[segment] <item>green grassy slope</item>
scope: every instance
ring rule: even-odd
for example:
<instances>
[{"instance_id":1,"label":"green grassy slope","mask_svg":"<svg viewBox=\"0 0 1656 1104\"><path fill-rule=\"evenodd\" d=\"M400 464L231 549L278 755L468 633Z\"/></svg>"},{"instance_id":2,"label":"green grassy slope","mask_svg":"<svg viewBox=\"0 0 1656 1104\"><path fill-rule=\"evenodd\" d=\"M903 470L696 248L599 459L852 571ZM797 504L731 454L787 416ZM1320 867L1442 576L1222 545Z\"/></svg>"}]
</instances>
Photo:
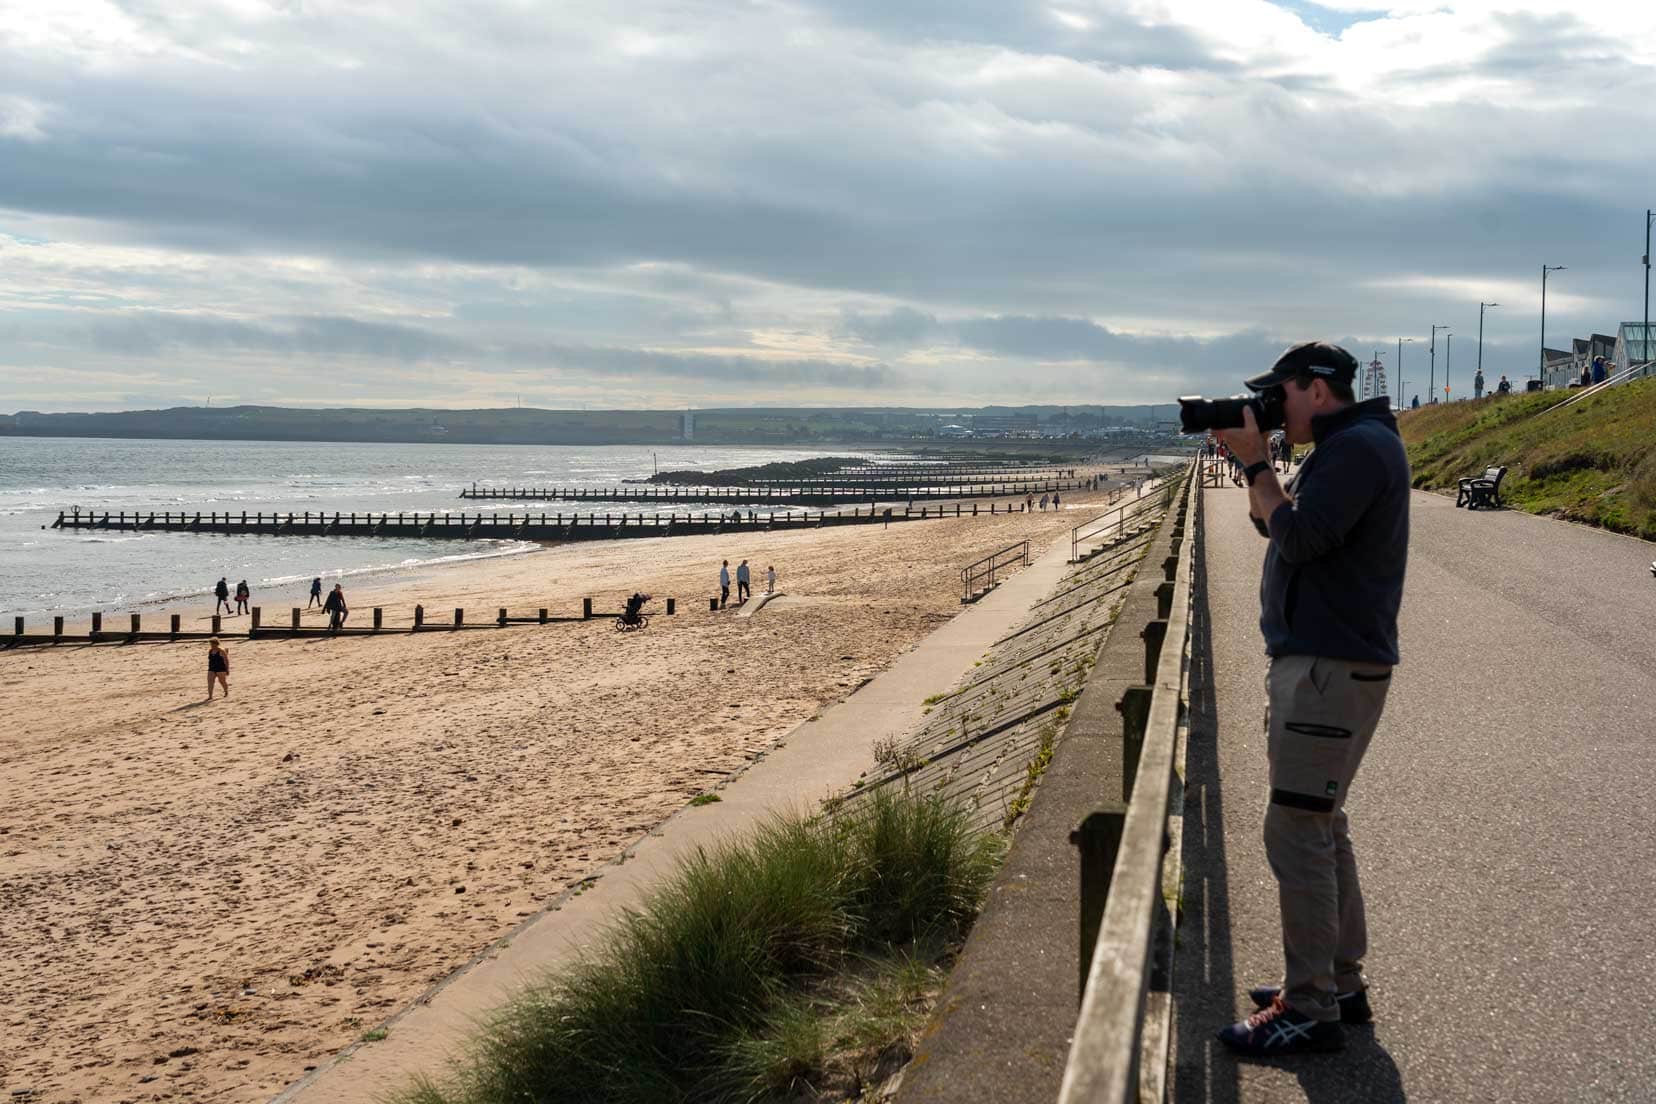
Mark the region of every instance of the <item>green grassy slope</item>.
<instances>
[{"instance_id":1,"label":"green grassy slope","mask_svg":"<svg viewBox=\"0 0 1656 1104\"><path fill-rule=\"evenodd\" d=\"M1559 392L1517 395L1427 407L1403 413L1398 421L1409 453L1415 487L1453 492L1458 478L1479 473L1486 467L1504 465L1509 469L1501 489L1503 502L1528 512L1552 515L1656 540L1656 380L1643 380L1610 389L1564 408L1547 410L1569 397Z\"/></svg>"}]
</instances>

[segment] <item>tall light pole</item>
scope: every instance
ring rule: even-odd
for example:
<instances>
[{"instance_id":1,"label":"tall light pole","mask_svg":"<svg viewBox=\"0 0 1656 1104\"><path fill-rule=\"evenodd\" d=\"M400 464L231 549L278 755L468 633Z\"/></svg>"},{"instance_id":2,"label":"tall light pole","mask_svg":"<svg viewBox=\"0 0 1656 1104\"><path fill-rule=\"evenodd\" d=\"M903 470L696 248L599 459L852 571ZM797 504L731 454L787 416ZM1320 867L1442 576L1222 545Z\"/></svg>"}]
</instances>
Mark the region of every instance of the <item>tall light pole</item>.
<instances>
[{"instance_id":1,"label":"tall light pole","mask_svg":"<svg viewBox=\"0 0 1656 1104\"><path fill-rule=\"evenodd\" d=\"M1494 302L1480 302L1479 330L1477 360L1477 375L1482 376L1481 358L1484 326L1484 313L1486 308L1497 308L1501 304Z\"/></svg>"},{"instance_id":2,"label":"tall light pole","mask_svg":"<svg viewBox=\"0 0 1656 1104\"><path fill-rule=\"evenodd\" d=\"M1412 343L1413 339L1399 337L1398 344L1396 366L1398 377L1398 397L1399 401L1396 405L1401 409L1407 405L1407 394L1402 366L1403 360L1403 344L1407 342Z\"/></svg>"},{"instance_id":3,"label":"tall light pole","mask_svg":"<svg viewBox=\"0 0 1656 1104\"><path fill-rule=\"evenodd\" d=\"M1651 256L1651 224L1656 221L1656 213L1647 208L1645 253L1643 259L1645 272L1644 307L1643 352L1645 361L1649 363L1653 358L1649 316Z\"/></svg>"},{"instance_id":4,"label":"tall light pole","mask_svg":"<svg viewBox=\"0 0 1656 1104\"><path fill-rule=\"evenodd\" d=\"M1436 333L1440 330L1449 330L1449 325L1432 324L1429 372L1428 401L1432 403L1436 402L1435 389L1435 341Z\"/></svg>"},{"instance_id":5,"label":"tall light pole","mask_svg":"<svg viewBox=\"0 0 1656 1104\"><path fill-rule=\"evenodd\" d=\"M1567 266L1550 266L1543 263L1542 270L1541 325L1541 346L1539 354L1538 371L1538 377L1541 381L1541 387L1545 389L1545 313L1547 278L1549 272L1566 270Z\"/></svg>"},{"instance_id":6,"label":"tall light pole","mask_svg":"<svg viewBox=\"0 0 1656 1104\"><path fill-rule=\"evenodd\" d=\"M1452 360L1452 331L1446 334L1446 364L1444 398L1445 403L1449 402L1451 393L1450 382L1450 372Z\"/></svg>"}]
</instances>

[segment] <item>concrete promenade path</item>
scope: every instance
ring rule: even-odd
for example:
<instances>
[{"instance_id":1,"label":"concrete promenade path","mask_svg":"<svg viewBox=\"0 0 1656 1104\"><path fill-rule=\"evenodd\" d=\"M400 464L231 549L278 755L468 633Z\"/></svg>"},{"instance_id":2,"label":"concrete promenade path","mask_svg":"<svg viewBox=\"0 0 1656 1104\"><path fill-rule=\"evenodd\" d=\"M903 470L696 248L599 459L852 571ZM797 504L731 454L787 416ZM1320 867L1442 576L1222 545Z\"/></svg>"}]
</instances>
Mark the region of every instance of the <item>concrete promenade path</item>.
<instances>
[{"instance_id":1,"label":"concrete promenade path","mask_svg":"<svg viewBox=\"0 0 1656 1104\"><path fill-rule=\"evenodd\" d=\"M1175 1060L1171 1096L1176 1102L1609 1102L1656 1101L1656 818L1656 582L1648 570L1656 545L1509 511L1468 513L1439 495L1412 495L1412 540L1401 626L1402 654L1383 719L1347 803L1368 905L1373 1028L1348 1029L1345 1053L1244 1064L1223 1051L1212 1032L1247 1012L1246 988L1278 978L1282 964L1276 894L1260 838L1267 789L1262 724L1265 662L1258 630L1258 575L1265 544L1248 525L1242 490L1205 490L1207 617L1196 624L1198 669L1212 688L1196 696L1187 764L1185 909L1177 954Z\"/></svg>"},{"instance_id":2,"label":"concrete promenade path","mask_svg":"<svg viewBox=\"0 0 1656 1104\"><path fill-rule=\"evenodd\" d=\"M391 1020L385 1040L351 1048L274 1098L275 1104L376 1104L419 1073L439 1077L475 1023L535 976L553 970L595 944L620 908L633 907L693 849L739 835L773 812L806 808L855 782L862 772L873 769L872 742L883 736L908 733L922 720L925 696L953 686L996 640L1018 625L1037 601L1049 594L1065 574L1070 546L1067 532L1021 570L928 637L853 694L793 730L780 745L719 791L720 802L681 810L628 851L627 862L607 865L587 888L529 919L509 937L509 945L494 947Z\"/></svg>"}]
</instances>

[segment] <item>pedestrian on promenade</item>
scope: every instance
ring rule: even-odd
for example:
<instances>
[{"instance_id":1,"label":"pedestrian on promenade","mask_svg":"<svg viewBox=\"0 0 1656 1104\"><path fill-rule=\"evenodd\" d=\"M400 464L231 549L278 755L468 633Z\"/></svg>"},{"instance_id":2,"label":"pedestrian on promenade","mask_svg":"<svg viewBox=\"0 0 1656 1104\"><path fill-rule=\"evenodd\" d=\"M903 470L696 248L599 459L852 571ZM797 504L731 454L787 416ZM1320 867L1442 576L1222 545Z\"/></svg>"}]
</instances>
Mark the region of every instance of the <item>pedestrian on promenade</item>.
<instances>
[{"instance_id":1,"label":"pedestrian on promenade","mask_svg":"<svg viewBox=\"0 0 1656 1104\"><path fill-rule=\"evenodd\" d=\"M719 574L719 584L720 588L719 609L725 608L729 594L731 581L728 560L723 560Z\"/></svg>"},{"instance_id":2,"label":"pedestrian on promenade","mask_svg":"<svg viewBox=\"0 0 1656 1104\"><path fill-rule=\"evenodd\" d=\"M773 564L767 567L766 578L766 593L771 594L775 592L776 576L776 572Z\"/></svg>"},{"instance_id":3,"label":"pedestrian on promenade","mask_svg":"<svg viewBox=\"0 0 1656 1104\"><path fill-rule=\"evenodd\" d=\"M1591 368L1587 365L1583 365L1579 379L1580 386L1585 387L1590 386L1592 381L1591 376Z\"/></svg>"},{"instance_id":4,"label":"pedestrian on promenade","mask_svg":"<svg viewBox=\"0 0 1656 1104\"><path fill-rule=\"evenodd\" d=\"M310 590L310 601L306 609L323 604L322 592L322 582L319 576L312 579Z\"/></svg>"},{"instance_id":5,"label":"pedestrian on promenade","mask_svg":"<svg viewBox=\"0 0 1656 1104\"><path fill-rule=\"evenodd\" d=\"M751 596L751 575L747 560L743 559L738 566L736 574L738 602L739 606Z\"/></svg>"},{"instance_id":6,"label":"pedestrian on promenade","mask_svg":"<svg viewBox=\"0 0 1656 1104\"><path fill-rule=\"evenodd\" d=\"M230 603L230 591L226 577L222 577L217 583L214 590L216 598L214 613L218 614L221 606L226 614L233 614Z\"/></svg>"},{"instance_id":7,"label":"pedestrian on promenade","mask_svg":"<svg viewBox=\"0 0 1656 1104\"><path fill-rule=\"evenodd\" d=\"M1406 568L1410 475L1405 450L1385 396L1357 403L1351 387L1359 365L1353 355L1337 346L1314 342L1292 346L1269 371L1246 381L1254 391L1282 388L1288 439L1317 445L1285 487L1275 477L1250 409L1242 429L1223 432L1243 464L1254 525L1269 539L1263 564L1261 628L1268 658L1266 727L1269 794L1263 833L1267 860L1278 884L1285 968L1280 984L1257 986L1248 994L1260 1011L1218 1033L1222 1042L1245 1055L1265 1056L1340 1049L1344 1044L1342 1023L1364 1023L1371 1017L1362 962L1368 947L1364 906L1345 807L1348 792L1379 721L1398 655L1397 620Z\"/></svg>"},{"instance_id":8,"label":"pedestrian on promenade","mask_svg":"<svg viewBox=\"0 0 1656 1104\"><path fill-rule=\"evenodd\" d=\"M249 613L250 593L249 585L245 579L238 583L235 591L236 611L237 616Z\"/></svg>"},{"instance_id":9,"label":"pedestrian on promenade","mask_svg":"<svg viewBox=\"0 0 1656 1104\"><path fill-rule=\"evenodd\" d=\"M1496 391L1498 395L1504 396L1510 393L1511 385L1506 376L1502 374L1497 384Z\"/></svg>"},{"instance_id":10,"label":"pedestrian on promenade","mask_svg":"<svg viewBox=\"0 0 1656 1104\"><path fill-rule=\"evenodd\" d=\"M330 631L337 632L342 628L348 616L348 607L341 584L336 583L334 588L328 595L323 607L330 616Z\"/></svg>"},{"instance_id":11,"label":"pedestrian on promenade","mask_svg":"<svg viewBox=\"0 0 1656 1104\"><path fill-rule=\"evenodd\" d=\"M1412 397L1411 405L1411 409L1418 409L1420 405L1418 394Z\"/></svg>"},{"instance_id":12,"label":"pedestrian on promenade","mask_svg":"<svg viewBox=\"0 0 1656 1104\"><path fill-rule=\"evenodd\" d=\"M1473 382L1474 392L1474 399L1482 399L1485 383L1485 379L1480 367L1475 373Z\"/></svg>"},{"instance_id":13,"label":"pedestrian on promenade","mask_svg":"<svg viewBox=\"0 0 1656 1104\"><path fill-rule=\"evenodd\" d=\"M208 664L207 701L213 700L215 679L222 689L225 699L229 696L228 678L229 668L228 652L221 647L219 639L215 637L209 640Z\"/></svg>"},{"instance_id":14,"label":"pedestrian on promenade","mask_svg":"<svg viewBox=\"0 0 1656 1104\"><path fill-rule=\"evenodd\" d=\"M1603 382L1606 378L1606 370L1604 358L1601 356L1596 356L1592 359L1591 366L1591 382L1595 384Z\"/></svg>"}]
</instances>

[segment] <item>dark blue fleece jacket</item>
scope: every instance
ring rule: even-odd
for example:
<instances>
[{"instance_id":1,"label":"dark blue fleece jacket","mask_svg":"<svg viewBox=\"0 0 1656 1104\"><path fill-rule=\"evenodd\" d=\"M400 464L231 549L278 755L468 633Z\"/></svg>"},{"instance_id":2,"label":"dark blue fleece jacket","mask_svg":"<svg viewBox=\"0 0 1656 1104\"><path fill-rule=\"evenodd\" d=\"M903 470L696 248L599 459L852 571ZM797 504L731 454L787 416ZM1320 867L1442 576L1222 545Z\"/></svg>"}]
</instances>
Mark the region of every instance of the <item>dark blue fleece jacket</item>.
<instances>
[{"instance_id":1,"label":"dark blue fleece jacket","mask_svg":"<svg viewBox=\"0 0 1656 1104\"><path fill-rule=\"evenodd\" d=\"M1388 664L1398 663L1397 618L1401 602L1407 556L1410 471L1388 397L1381 397L1312 419L1314 447L1286 488L1293 501L1278 508L1267 521L1269 539L1261 585L1261 627L1269 656L1305 655Z\"/></svg>"}]
</instances>

